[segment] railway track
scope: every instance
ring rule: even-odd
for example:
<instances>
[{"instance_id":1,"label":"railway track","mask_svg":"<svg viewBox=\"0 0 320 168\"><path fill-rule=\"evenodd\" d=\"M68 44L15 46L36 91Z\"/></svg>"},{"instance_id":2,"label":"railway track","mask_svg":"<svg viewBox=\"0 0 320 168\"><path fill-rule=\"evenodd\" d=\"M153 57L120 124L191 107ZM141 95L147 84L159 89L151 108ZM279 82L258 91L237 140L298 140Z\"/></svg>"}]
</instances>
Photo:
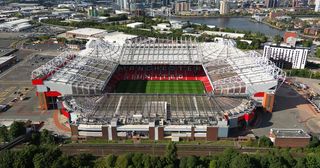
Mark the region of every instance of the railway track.
<instances>
[{"instance_id":1,"label":"railway track","mask_svg":"<svg viewBox=\"0 0 320 168\"><path fill-rule=\"evenodd\" d=\"M158 156L162 156L165 154L166 146L165 144L93 144L95 145L89 144L70 144L66 145L60 146L62 152L68 155L73 155L83 153L90 153L96 156L104 156L109 154L113 154L118 155L133 152L138 152ZM216 153L221 153L227 148L231 146L223 146L201 145L177 145L177 153L180 157L193 155L200 156L205 156L210 155ZM240 148L232 147L242 153L256 153L257 151L262 152L267 152L270 148Z\"/></svg>"}]
</instances>

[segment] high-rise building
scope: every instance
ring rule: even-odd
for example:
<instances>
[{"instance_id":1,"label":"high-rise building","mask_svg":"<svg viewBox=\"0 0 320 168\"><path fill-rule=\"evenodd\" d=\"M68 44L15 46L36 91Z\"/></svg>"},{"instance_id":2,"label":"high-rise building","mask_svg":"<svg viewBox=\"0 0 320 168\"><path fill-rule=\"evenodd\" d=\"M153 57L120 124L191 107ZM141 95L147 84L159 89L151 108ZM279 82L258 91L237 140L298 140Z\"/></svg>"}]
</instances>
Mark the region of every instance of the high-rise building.
<instances>
[{"instance_id":1,"label":"high-rise building","mask_svg":"<svg viewBox=\"0 0 320 168\"><path fill-rule=\"evenodd\" d=\"M307 48L300 47L296 47L285 45L279 45L281 46L270 44L266 44L264 47L263 56L266 57L275 63L278 67L290 69L290 68L295 69L304 69L306 64L307 56L308 58L309 49Z\"/></svg>"},{"instance_id":2,"label":"high-rise building","mask_svg":"<svg viewBox=\"0 0 320 168\"><path fill-rule=\"evenodd\" d=\"M190 10L190 3L189 3L185 1L179 1L181 2L176 2L175 7L175 13L178 13L188 11Z\"/></svg>"},{"instance_id":3,"label":"high-rise building","mask_svg":"<svg viewBox=\"0 0 320 168\"><path fill-rule=\"evenodd\" d=\"M265 7L268 8L275 8L279 6L279 0L265 0Z\"/></svg>"},{"instance_id":4,"label":"high-rise building","mask_svg":"<svg viewBox=\"0 0 320 168\"><path fill-rule=\"evenodd\" d=\"M299 0L292 0L292 8L300 7L299 6Z\"/></svg>"},{"instance_id":5,"label":"high-rise building","mask_svg":"<svg viewBox=\"0 0 320 168\"><path fill-rule=\"evenodd\" d=\"M320 12L320 0L315 0L315 12Z\"/></svg>"},{"instance_id":6,"label":"high-rise building","mask_svg":"<svg viewBox=\"0 0 320 168\"><path fill-rule=\"evenodd\" d=\"M229 13L229 5L228 0L224 0L220 1L220 13L221 15L225 15Z\"/></svg>"},{"instance_id":7,"label":"high-rise building","mask_svg":"<svg viewBox=\"0 0 320 168\"><path fill-rule=\"evenodd\" d=\"M97 11L96 7L90 6L88 10L88 16L94 17L98 16L98 9Z\"/></svg>"},{"instance_id":8,"label":"high-rise building","mask_svg":"<svg viewBox=\"0 0 320 168\"><path fill-rule=\"evenodd\" d=\"M129 10L129 4L130 6L129 1L130 0L116 0L116 3L119 9L122 10Z\"/></svg>"}]
</instances>

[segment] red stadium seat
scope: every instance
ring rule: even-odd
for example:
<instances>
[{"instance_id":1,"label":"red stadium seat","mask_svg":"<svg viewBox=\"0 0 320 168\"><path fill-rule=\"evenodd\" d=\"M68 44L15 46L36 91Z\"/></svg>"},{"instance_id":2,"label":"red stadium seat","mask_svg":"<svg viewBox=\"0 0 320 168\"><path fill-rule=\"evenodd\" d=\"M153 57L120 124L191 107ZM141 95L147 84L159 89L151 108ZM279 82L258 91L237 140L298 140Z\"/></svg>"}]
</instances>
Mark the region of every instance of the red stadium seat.
<instances>
[{"instance_id":1,"label":"red stadium seat","mask_svg":"<svg viewBox=\"0 0 320 168\"><path fill-rule=\"evenodd\" d=\"M128 66L121 66L116 70L108 84L107 91L114 89L118 82L122 80L196 80L202 82L206 91L206 92L210 92L214 90L213 89L208 78L203 70L202 66L195 65L191 66L192 65L185 66L187 65L181 65L173 66L169 65L141 66L130 65Z\"/></svg>"}]
</instances>

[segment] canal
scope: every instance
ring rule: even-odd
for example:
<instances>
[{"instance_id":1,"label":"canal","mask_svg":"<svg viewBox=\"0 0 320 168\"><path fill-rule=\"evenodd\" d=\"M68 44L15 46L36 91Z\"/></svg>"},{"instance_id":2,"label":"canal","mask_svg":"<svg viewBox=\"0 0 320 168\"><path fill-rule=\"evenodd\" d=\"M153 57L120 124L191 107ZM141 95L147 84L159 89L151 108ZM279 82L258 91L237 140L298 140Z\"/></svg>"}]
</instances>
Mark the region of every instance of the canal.
<instances>
[{"instance_id":1,"label":"canal","mask_svg":"<svg viewBox=\"0 0 320 168\"><path fill-rule=\"evenodd\" d=\"M242 30L255 32L259 32L263 33L268 36L273 36L277 35L277 34L282 36L284 33L284 31L273 28L265 24L256 22L250 21L250 17L183 17L181 18L170 18L171 20L188 21L195 23L203 24L212 25L222 28L226 28L226 27L238 30Z\"/></svg>"}]
</instances>

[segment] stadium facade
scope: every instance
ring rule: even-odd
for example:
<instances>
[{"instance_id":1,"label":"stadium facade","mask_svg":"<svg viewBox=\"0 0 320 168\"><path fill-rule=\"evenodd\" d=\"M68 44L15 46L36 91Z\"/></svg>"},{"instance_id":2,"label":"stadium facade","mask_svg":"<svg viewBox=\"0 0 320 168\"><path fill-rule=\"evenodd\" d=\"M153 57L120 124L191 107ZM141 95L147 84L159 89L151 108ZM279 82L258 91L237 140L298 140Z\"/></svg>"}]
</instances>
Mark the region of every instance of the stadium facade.
<instances>
[{"instance_id":1,"label":"stadium facade","mask_svg":"<svg viewBox=\"0 0 320 168\"><path fill-rule=\"evenodd\" d=\"M106 42L100 39L90 39L86 45L86 49L79 52L65 52L32 72L32 82L36 87L41 109L59 108L62 114L69 118L72 135L78 137L84 136L89 137L103 137L109 140L132 138L144 138L153 140L174 139L172 140L187 139L192 140L199 139L214 140L228 136L229 128L244 126L253 118L256 107L261 106L268 111L272 111L274 94L285 76L284 72L267 59L256 52L244 52L234 47L227 40L224 44L215 42L201 43L191 39L168 40L141 38L136 38L121 45ZM180 80L193 81L201 81L204 87L204 94L175 94L117 93L113 91L120 80L176 81Z\"/></svg>"}]
</instances>

